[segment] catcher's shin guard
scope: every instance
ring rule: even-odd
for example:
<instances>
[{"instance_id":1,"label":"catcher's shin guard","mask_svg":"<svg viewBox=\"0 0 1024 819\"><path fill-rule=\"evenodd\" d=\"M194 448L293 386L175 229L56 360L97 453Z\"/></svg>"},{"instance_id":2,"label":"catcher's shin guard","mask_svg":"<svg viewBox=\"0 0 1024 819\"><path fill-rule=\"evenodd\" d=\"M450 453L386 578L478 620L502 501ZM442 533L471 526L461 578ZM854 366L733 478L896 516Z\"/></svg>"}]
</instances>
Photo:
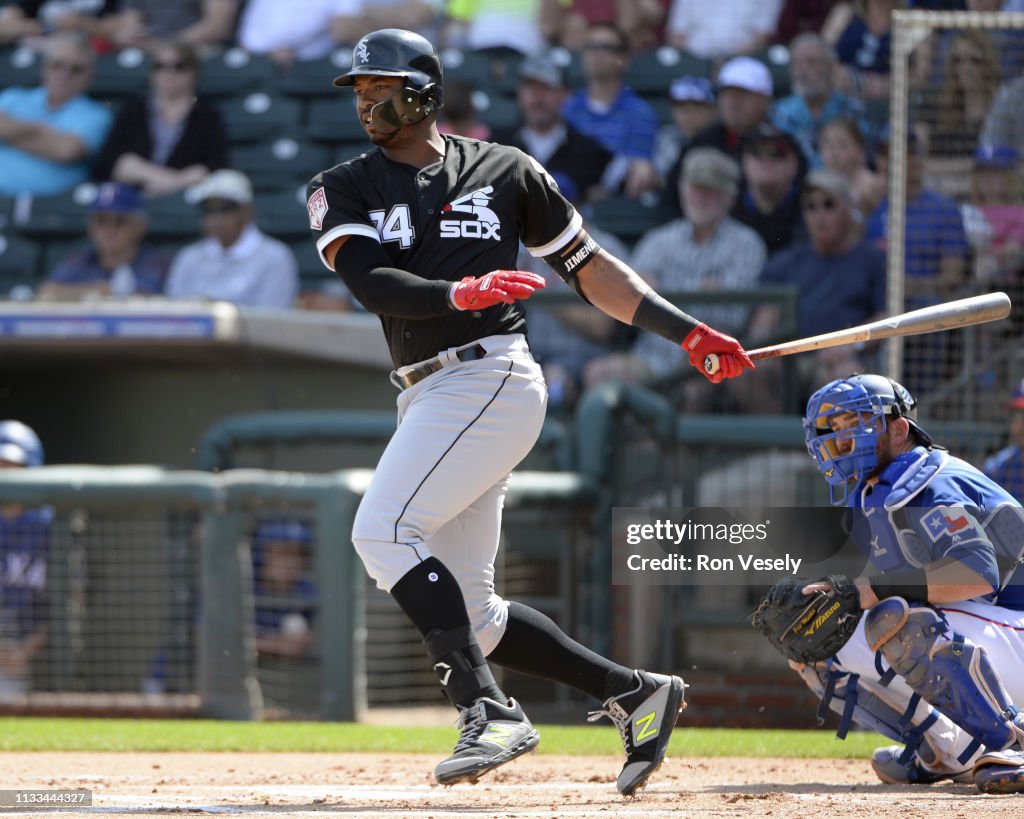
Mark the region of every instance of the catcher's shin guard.
<instances>
[{"instance_id":1,"label":"catcher's shin guard","mask_svg":"<svg viewBox=\"0 0 1024 819\"><path fill-rule=\"evenodd\" d=\"M865 622L865 634L872 649L881 652L889 664L915 692L991 751L1003 750L1024 739L1024 715L1014 706L984 648L973 644L954 632L952 641L939 643L939 636L949 629L940 614L928 607L911 607L903 598L891 597L883 600L868 611Z\"/></svg>"}]
</instances>

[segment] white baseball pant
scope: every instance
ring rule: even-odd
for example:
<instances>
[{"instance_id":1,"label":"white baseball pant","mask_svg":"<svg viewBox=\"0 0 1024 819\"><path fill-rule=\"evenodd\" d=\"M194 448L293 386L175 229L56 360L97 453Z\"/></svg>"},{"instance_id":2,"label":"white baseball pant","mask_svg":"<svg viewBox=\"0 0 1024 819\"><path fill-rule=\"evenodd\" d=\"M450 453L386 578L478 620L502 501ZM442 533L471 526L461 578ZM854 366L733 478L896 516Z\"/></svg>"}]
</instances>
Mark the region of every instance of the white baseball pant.
<instances>
[{"instance_id":1,"label":"white baseball pant","mask_svg":"<svg viewBox=\"0 0 1024 819\"><path fill-rule=\"evenodd\" d=\"M461 362L449 350L446 357L451 363L400 393L397 400L399 426L383 453L356 516L353 528L353 543L368 572L382 590L388 591L410 570L433 554L454 574L463 593L474 633L485 656L496 647L507 623L507 603L494 592L494 564L499 542L502 511L510 472L530 451L541 432L548 395L539 364L533 360L523 334L487 336L477 341L488 353L483 359Z\"/></svg>"}]
</instances>

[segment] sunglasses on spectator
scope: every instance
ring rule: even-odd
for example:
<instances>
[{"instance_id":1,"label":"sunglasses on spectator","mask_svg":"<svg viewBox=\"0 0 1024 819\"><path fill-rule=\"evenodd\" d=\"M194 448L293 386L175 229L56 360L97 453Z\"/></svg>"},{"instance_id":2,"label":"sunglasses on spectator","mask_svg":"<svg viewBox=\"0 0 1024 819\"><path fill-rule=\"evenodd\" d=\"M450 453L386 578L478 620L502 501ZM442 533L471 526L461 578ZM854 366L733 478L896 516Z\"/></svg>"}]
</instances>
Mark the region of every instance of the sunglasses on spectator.
<instances>
[{"instance_id":1,"label":"sunglasses on spectator","mask_svg":"<svg viewBox=\"0 0 1024 819\"><path fill-rule=\"evenodd\" d=\"M821 211L832 211L836 209L837 203L832 197L826 197L821 199L817 199L809 198L804 201L803 206L804 211L811 213Z\"/></svg>"},{"instance_id":2,"label":"sunglasses on spectator","mask_svg":"<svg viewBox=\"0 0 1024 819\"><path fill-rule=\"evenodd\" d=\"M88 66L83 63L70 62L58 60L54 60L46 63L46 68L53 71L64 72L76 76L83 74L88 70Z\"/></svg>"},{"instance_id":3,"label":"sunglasses on spectator","mask_svg":"<svg viewBox=\"0 0 1024 819\"><path fill-rule=\"evenodd\" d=\"M192 69L192 65L184 61L170 61L166 62L154 62L152 67L153 71L167 71L177 73L183 73Z\"/></svg>"},{"instance_id":4,"label":"sunglasses on spectator","mask_svg":"<svg viewBox=\"0 0 1024 819\"><path fill-rule=\"evenodd\" d=\"M205 203L201 205L201 209L204 215L216 215L233 213L241 210L241 205L233 202L219 203L221 204L211 203Z\"/></svg>"},{"instance_id":5,"label":"sunglasses on spectator","mask_svg":"<svg viewBox=\"0 0 1024 819\"><path fill-rule=\"evenodd\" d=\"M583 50L590 52L598 52L621 53L623 50L619 44L615 43L599 43L588 43L584 45Z\"/></svg>"}]
</instances>

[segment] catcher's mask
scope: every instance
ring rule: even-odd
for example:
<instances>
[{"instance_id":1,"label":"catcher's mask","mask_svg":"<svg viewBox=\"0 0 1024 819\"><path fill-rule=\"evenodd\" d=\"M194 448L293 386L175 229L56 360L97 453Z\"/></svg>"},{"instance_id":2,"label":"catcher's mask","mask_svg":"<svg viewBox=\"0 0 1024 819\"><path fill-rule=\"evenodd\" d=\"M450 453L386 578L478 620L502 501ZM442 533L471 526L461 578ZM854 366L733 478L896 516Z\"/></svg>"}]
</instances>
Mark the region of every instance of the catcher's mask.
<instances>
[{"instance_id":1,"label":"catcher's mask","mask_svg":"<svg viewBox=\"0 0 1024 819\"><path fill-rule=\"evenodd\" d=\"M441 60L431 43L416 33L399 29L384 29L368 33L354 46L350 70L336 78L332 84L341 87L352 86L356 77L365 75L374 76L403 77L407 83L390 98L372 107L370 115L375 129L385 133L421 121L443 107L443 74Z\"/></svg>"},{"instance_id":2,"label":"catcher's mask","mask_svg":"<svg viewBox=\"0 0 1024 819\"><path fill-rule=\"evenodd\" d=\"M885 430L888 418L905 418L924 446L930 446L933 440L917 423L914 417L917 402L905 387L881 375L861 374L835 380L821 388L809 398L803 423L806 447L829 485L832 505L844 504L852 491L861 480L870 476L878 465L877 440ZM843 413L852 413L847 422L847 428L833 429L832 419Z\"/></svg>"}]
</instances>

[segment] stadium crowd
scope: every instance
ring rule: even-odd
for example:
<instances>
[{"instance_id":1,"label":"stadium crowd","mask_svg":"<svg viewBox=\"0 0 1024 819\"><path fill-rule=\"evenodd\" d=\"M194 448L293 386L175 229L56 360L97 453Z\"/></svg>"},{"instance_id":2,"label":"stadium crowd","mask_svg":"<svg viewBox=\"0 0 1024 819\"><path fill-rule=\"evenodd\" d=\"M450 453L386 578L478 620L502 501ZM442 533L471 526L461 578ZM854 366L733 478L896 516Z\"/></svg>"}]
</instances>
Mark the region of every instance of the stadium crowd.
<instances>
[{"instance_id":1,"label":"stadium crowd","mask_svg":"<svg viewBox=\"0 0 1024 819\"><path fill-rule=\"evenodd\" d=\"M525 0L486 4L470 0L304 0L302 15L276 0L200 0L171 4L142 0L17 0L0 6L0 298L63 300L105 297L210 298L259 307L361 310L339 281L319 263L303 224L302 185L317 171L369 148L346 97L329 84L359 38L376 27L414 27L438 42L445 65L447 106L439 113L442 132L515 144L541 161L594 227L618 239L636 267L666 287L714 294L773 285L805 289L819 270L860 270L827 293L829 306L809 325L806 302L795 325L782 327L779 310L731 310L733 333L767 342L783 333L830 330L872 319L885 307L877 291L875 252L887 248L890 37L894 9L1018 10L1017 0L858 0L722 0L712 6L692 0ZM1024 257L1024 193L1021 178L1024 42L1015 30L940 30L919 48L911 65L911 126L907 152L906 301L909 309L984 289L1019 291ZM612 375L647 383L677 373L679 357L666 347L553 307L533 330L563 409L592 382ZM801 367L801 381L816 384L838 366L872 367L877 352L867 348L838 362L825 355ZM912 388L926 392L950 375L954 350L909 348L935 362ZM669 270L667 246L686 248L687 270ZM745 398L721 390L726 408L745 408Z\"/></svg>"}]
</instances>

